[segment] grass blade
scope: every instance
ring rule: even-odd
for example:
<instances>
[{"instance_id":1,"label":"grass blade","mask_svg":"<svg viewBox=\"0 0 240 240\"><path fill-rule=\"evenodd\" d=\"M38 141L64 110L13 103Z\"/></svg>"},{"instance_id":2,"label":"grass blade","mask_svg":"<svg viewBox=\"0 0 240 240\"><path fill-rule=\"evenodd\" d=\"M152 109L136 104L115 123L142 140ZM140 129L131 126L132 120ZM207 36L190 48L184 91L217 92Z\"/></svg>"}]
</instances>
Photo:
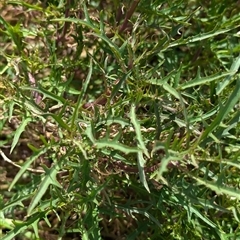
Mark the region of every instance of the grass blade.
<instances>
[{"instance_id":1,"label":"grass blade","mask_svg":"<svg viewBox=\"0 0 240 240\"><path fill-rule=\"evenodd\" d=\"M201 136L200 140L204 140L207 136L215 130L215 128L219 126L219 125L225 118L228 114L234 107L236 105L240 98L240 79L238 78L236 82L236 86L234 90L228 99L225 105L221 107L220 111L219 112L214 120L209 127L205 130Z\"/></svg>"},{"instance_id":2,"label":"grass blade","mask_svg":"<svg viewBox=\"0 0 240 240\"><path fill-rule=\"evenodd\" d=\"M240 66L240 56L239 54L238 58L236 58L232 65L230 69L230 72L228 76L226 76L224 80L222 81L224 82L219 82L217 86L216 93L218 95L222 92L224 88L228 85L235 74L237 73Z\"/></svg>"}]
</instances>

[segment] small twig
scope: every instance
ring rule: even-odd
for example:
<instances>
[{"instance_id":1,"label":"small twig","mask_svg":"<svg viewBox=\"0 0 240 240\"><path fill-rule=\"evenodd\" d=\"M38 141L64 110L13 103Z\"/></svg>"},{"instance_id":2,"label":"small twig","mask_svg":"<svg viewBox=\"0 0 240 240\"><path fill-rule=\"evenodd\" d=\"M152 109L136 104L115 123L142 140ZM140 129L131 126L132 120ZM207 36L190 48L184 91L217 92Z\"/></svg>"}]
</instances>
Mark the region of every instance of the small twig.
<instances>
[{"instance_id":1,"label":"small twig","mask_svg":"<svg viewBox=\"0 0 240 240\"><path fill-rule=\"evenodd\" d=\"M70 10L71 5L70 7L71 4L71 0L68 0L66 5L65 14L65 15L66 20L69 16ZM67 30L69 27L70 23L66 22L65 21L62 33L62 39L66 34Z\"/></svg>"},{"instance_id":2,"label":"small twig","mask_svg":"<svg viewBox=\"0 0 240 240\"><path fill-rule=\"evenodd\" d=\"M15 163L7 157L1 149L0 150L0 155L2 156L3 160L7 162L20 169L22 168L21 166ZM37 169L27 168L28 171L36 173L45 173L45 171L40 169L39 170Z\"/></svg>"},{"instance_id":3,"label":"small twig","mask_svg":"<svg viewBox=\"0 0 240 240\"><path fill-rule=\"evenodd\" d=\"M62 31L60 34L57 31L57 38L56 43L57 41L57 46L60 46L60 42L61 44L65 39L66 36L65 36L70 25L70 23L65 21L64 24ZM71 0L67 0L65 11L64 17L67 18L69 17L70 9Z\"/></svg>"},{"instance_id":4,"label":"small twig","mask_svg":"<svg viewBox=\"0 0 240 240\"><path fill-rule=\"evenodd\" d=\"M199 47L195 53L191 61L192 62L198 61L197 60L202 52L202 47Z\"/></svg>"},{"instance_id":5,"label":"small twig","mask_svg":"<svg viewBox=\"0 0 240 240\"><path fill-rule=\"evenodd\" d=\"M20 169L23 167L15 163L6 156L4 152L0 149L0 155L2 156L3 160ZM27 168L26 170L30 172L37 173L46 173L43 169L39 169ZM57 173L60 174L67 172L67 170L64 170L59 172Z\"/></svg>"},{"instance_id":6,"label":"small twig","mask_svg":"<svg viewBox=\"0 0 240 240\"><path fill-rule=\"evenodd\" d=\"M120 33L124 31L128 26L129 21L135 10L140 1L141 0L134 0L131 5L130 9L127 12L123 23L120 29L119 30Z\"/></svg>"},{"instance_id":7,"label":"small twig","mask_svg":"<svg viewBox=\"0 0 240 240\"><path fill-rule=\"evenodd\" d=\"M32 91L32 95L36 104L40 104L41 100L42 100L42 96L36 91ZM29 80L29 82L31 86L31 87L35 87L36 89L37 85L36 81L35 79L31 73L29 72L27 72Z\"/></svg>"},{"instance_id":8,"label":"small twig","mask_svg":"<svg viewBox=\"0 0 240 240\"><path fill-rule=\"evenodd\" d=\"M140 170L136 167L138 166L129 166L120 161L115 161L114 164L118 169L128 173L138 173L139 171ZM154 165L149 167L144 167L144 172L149 173L151 173L155 171L160 167L160 163L158 163Z\"/></svg>"}]
</instances>

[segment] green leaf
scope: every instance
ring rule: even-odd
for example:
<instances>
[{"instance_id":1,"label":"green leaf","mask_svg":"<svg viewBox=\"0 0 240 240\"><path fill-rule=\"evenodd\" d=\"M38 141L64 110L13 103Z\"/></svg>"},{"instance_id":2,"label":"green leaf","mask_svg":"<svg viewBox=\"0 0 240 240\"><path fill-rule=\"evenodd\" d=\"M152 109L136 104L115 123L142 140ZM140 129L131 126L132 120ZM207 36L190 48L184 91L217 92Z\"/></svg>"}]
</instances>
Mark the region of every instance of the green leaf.
<instances>
[{"instance_id":1,"label":"green leaf","mask_svg":"<svg viewBox=\"0 0 240 240\"><path fill-rule=\"evenodd\" d=\"M127 213L130 214L137 213L135 214L140 214L144 216L155 223L160 229L161 227L161 225L157 218L156 218L151 214L149 213L148 209L144 209L133 207L127 206L115 205L115 207L121 209Z\"/></svg>"},{"instance_id":2,"label":"green leaf","mask_svg":"<svg viewBox=\"0 0 240 240\"><path fill-rule=\"evenodd\" d=\"M44 165L42 166L46 172L44 177L36 192L31 201L27 210L28 217L32 212L40 201L42 197L45 193L49 187L50 185L54 185L60 188L62 188L62 187L58 182L56 179L56 176L60 169L59 163L55 163L50 169L44 166Z\"/></svg>"},{"instance_id":3,"label":"green leaf","mask_svg":"<svg viewBox=\"0 0 240 240\"><path fill-rule=\"evenodd\" d=\"M24 131L26 126L27 126L28 123L32 121L32 118L30 117L28 117L24 119L23 120L16 131L14 135L13 141L11 147L10 152L11 154L14 148L15 148L19 141L19 139L21 135Z\"/></svg>"},{"instance_id":4,"label":"green leaf","mask_svg":"<svg viewBox=\"0 0 240 240\"><path fill-rule=\"evenodd\" d=\"M12 0L8 1L8 4L18 5L26 7L29 9L37 10L38 11L44 11L48 10L46 8L43 10L43 8L38 5L29 4L29 3L22 1L15 1Z\"/></svg>"},{"instance_id":5,"label":"green leaf","mask_svg":"<svg viewBox=\"0 0 240 240\"><path fill-rule=\"evenodd\" d=\"M49 113L45 113L43 114L42 115L42 116L47 117L49 116L53 118L58 124L62 129L69 130L69 131L71 130L70 126L69 126L64 122L60 116L55 114Z\"/></svg>"},{"instance_id":6,"label":"green leaf","mask_svg":"<svg viewBox=\"0 0 240 240\"><path fill-rule=\"evenodd\" d=\"M194 176L189 174L192 178L196 180L198 184L203 185L204 185L214 191L218 194L225 194L229 196L233 197L239 200L240 200L240 190L239 192L238 188L229 187L226 185L223 186L222 184L221 186L216 182L211 182L206 180L199 177Z\"/></svg>"},{"instance_id":7,"label":"green leaf","mask_svg":"<svg viewBox=\"0 0 240 240\"><path fill-rule=\"evenodd\" d=\"M3 208L1 208L1 211L5 211L15 206L18 207L16 206L24 207L23 203L21 202L29 198L29 196L21 196L17 198L18 199L13 200L10 202L5 204Z\"/></svg>"},{"instance_id":8,"label":"green leaf","mask_svg":"<svg viewBox=\"0 0 240 240\"><path fill-rule=\"evenodd\" d=\"M187 44L197 42L214 37L228 32L238 27L238 25L233 25L232 27L224 29L216 29L220 27L217 24L216 27L211 31L204 33L199 34L195 36L187 38L188 39L183 39L177 40L174 42L170 44L169 44L168 48L170 48L184 44Z\"/></svg>"},{"instance_id":9,"label":"green leaf","mask_svg":"<svg viewBox=\"0 0 240 240\"><path fill-rule=\"evenodd\" d=\"M148 150L145 145L142 137L140 125L138 121L135 113L135 108L137 108L133 105L132 104L130 112L130 116L131 122L132 122L136 132L136 137L138 141L138 146L149 159L150 157L150 156L148 152Z\"/></svg>"},{"instance_id":10,"label":"green leaf","mask_svg":"<svg viewBox=\"0 0 240 240\"><path fill-rule=\"evenodd\" d=\"M0 22L6 29L7 33L11 38L11 39L17 47L19 53L21 53L23 48L23 36L22 31L20 27L20 24L16 24L15 26L11 26L8 22L4 20L4 18L0 16Z\"/></svg>"},{"instance_id":11,"label":"green leaf","mask_svg":"<svg viewBox=\"0 0 240 240\"><path fill-rule=\"evenodd\" d=\"M207 127L201 136L200 140L206 140L206 137L216 129L219 125L226 117L229 113L234 107L236 105L240 98L240 81L239 77L236 81L236 86L232 93L229 97L225 105L220 108L219 112L216 117L210 125L210 126Z\"/></svg>"},{"instance_id":12,"label":"green leaf","mask_svg":"<svg viewBox=\"0 0 240 240\"><path fill-rule=\"evenodd\" d=\"M180 100L180 97L178 92L166 82L162 85L165 90L175 97L175 98Z\"/></svg>"},{"instance_id":13,"label":"green leaf","mask_svg":"<svg viewBox=\"0 0 240 240\"><path fill-rule=\"evenodd\" d=\"M163 86L169 79L173 78L176 73L176 70L174 70L169 73L168 74L168 75L160 79L156 78L152 78L144 81L146 81L146 82L151 84L154 85Z\"/></svg>"},{"instance_id":14,"label":"green leaf","mask_svg":"<svg viewBox=\"0 0 240 240\"><path fill-rule=\"evenodd\" d=\"M15 221L15 226L13 230L9 231L6 235L1 238L1 240L10 240L14 239L14 237L21 233L22 233L30 226L31 226L37 222L37 223L44 217L46 213L45 212L41 212L33 215L23 222L19 223L16 223Z\"/></svg>"},{"instance_id":15,"label":"green leaf","mask_svg":"<svg viewBox=\"0 0 240 240\"><path fill-rule=\"evenodd\" d=\"M232 64L231 68L230 69L229 75L225 77L226 78L222 81L224 82L218 82L216 93L218 95L222 92L224 88L228 85L235 74L237 73L240 66L240 55L239 55Z\"/></svg>"},{"instance_id":16,"label":"green leaf","mask_svg":"<svg viewBox=\"0 0 240 240\"><path fill-rule=\"evenodd\" d=\"M62 97L58 96L55 94L45 89L40 86L39 87L35 87L23 86L25 87L20 87L21 90L29 90L33 92L33 91L38 92L43 94L44 98L48 98L53 100L57 102L59 105L63 105L64 104L66 100Z\"/></svg>"},{"instance_id":17,"label":"green leaf","mask_svg":"<svg viewBox=\"0 0 240 240\"><path fill-rule=\"evenodd\" d=\"M11 191L13 187L23 174L27 169L28 168L29 168L31 164L43 154L49 149L45 148L35 153L27 159L21 167L21 168L17 174L14 178L9 188L9 191Z\"/></svg>"},{"instance_id":18,"label":"green leaf","mask_svg":"<svg viewBox=\"0 0 240 240\"><path fill-rule=\"evenodd\" d=\"M189 206L189 210L202 220L207 224L212 227L215 228L217 227L213 222L197 210L197 208L192 207L194 206ZM185 208L188 212L188 209L185 205Z\"/></svg>"},{"instance_id":19,"label":"green leaf","mask_svg":"<svg viewBox=\"0 0 240 240\"><path fill-rule=\"evenodd\" d=\"M92 121L89 125L88 123L87 129L86 127L85 133L91 141L91 142L95 144L96 141L93 134L93 130Z\"/></svg>"},{"instance_id":20,"label":"green leaf","mask_svg":"<svg viewBox=\"0 0 240 240\"><path fill-rule=\"evenodd\" d=\"M111 100L113 100L113 99L121 87L126 81L130 74L130 72L127 72L129 73L123 75L123 76L119 81L114 87L112 91L111 92Z\"/></svg>"},{"instance_id":21,"label":"green leaf","mask_svg":"<svg viewBox=\"0 0 240 240\"><path fill-rule=\"evenodd\" d=\"M90 59L89 70L86 80L83 85L81 93L78 98L77 103L74 110L72 118L71 129L74 129L74 125L76 124L76 120L78 117L79 110L83 102L83 99L85 95L89 84L91 79L93 66L92 61L92 59Z\"/></svg>"},{"instance_id":22,"label":"green leaf","mask_svg":"<svg viewBox=\"0 0 240 240\"><path fill-rule=\"evenodd\" d=\"M110 148L121 151L122 152L126 154L133 153L137 153L141 150L139 148L135 147L130 147L126 145L122 144L118 142L107 140L98 140L100 141L96 141L95 144L96 148L100 149L105 148Z\"/></svg>"},{"instance_id":23,"label":"green leaf","mask_svg":"<svg viewBox=\"0 0 240 240\"><path fill-rule=\"evenodd\" d=\"M182 90L192 87L200 85L206 84L210 82L218 80L224 77L229 75L229 72L224 72L226 73L220 73L214 74L210 76L205 77L201 77L198 75L192 80L184 82L181 86L180 84L180 89Z\"/></svg>"},{"instance_id":24,"label":"green leaf","mask_svg":"<svg viewBox=\"0 0 240 240\"><path fill-rule=\"evenodd\" d=\"M143 154L142 152L138 152L138 168L139 172L140 180L143 184L147 191L150 193L150 192L146 178L144 170L145 162L144 157L143 159Z\"/></svg>"}]
</instances>

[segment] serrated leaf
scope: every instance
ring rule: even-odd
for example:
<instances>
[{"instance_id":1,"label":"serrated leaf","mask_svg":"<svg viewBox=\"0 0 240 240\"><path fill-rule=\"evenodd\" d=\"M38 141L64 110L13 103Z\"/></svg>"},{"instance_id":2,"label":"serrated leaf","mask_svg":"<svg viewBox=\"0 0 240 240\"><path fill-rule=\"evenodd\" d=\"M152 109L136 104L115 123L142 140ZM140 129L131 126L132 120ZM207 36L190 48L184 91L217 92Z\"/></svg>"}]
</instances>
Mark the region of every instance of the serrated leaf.
<instances>
[{"instance_id":1,"label":"serrated leaf","mask_svg":"<svg viewBox=\"0 0 240 240\"><path fill-rule=\"evenodd\" d=\"M14 200L13 199L10 203L6 203L2 209L0 210L2 211L6 211L6 210L15 206L19 206L24 207L23 203L21 202L29 198L29 196L23 196L18 198Z\"/></svg>"},{"instance_id":2,"label":"serrated leaf","mask_svg":"<svg viewBox=\"0 0 240 240\"><path fill-rule=\"evenodd\" d=\"M189 81L184 82L181 86L180 84L180 89L182 90L192 87L200 85L206 84L210 82L218 80L224 77L229 75L229 72L224 72L226 73L220 73L214 74L210 76L205 77L195 76L197 77Z\"/></svg>"},{"instance_id":3,"label":"serrated leaf","mask_svg":"<svg viewBox=\"0 0 240 240\"><path fill-rule=\"evenodd\" d=\"M25 221L20 223L16 223L15 221L15 226L13 230L9 231L7 234L2 237L1 236L1 240L10 240L14 239L14 237L21 233L22 233L30 226L36 222L38 222L45 216L45 212L41 212L33 215Z\"/></svg>"},{"instance_id":4,"label":"serrated leaf","mask_svg":"<svg viewBox=\"0 0 240 240\"><path fill-rule=\"evenodd\" d=\"M95 142L95 146L99 149L104 148L111 148L117 150L118 150L125 153L126 154L132 153L136 153L140 151L140 149L136 147L130 147L126 145L122 144L121 143L109 140L100 140Z\"/></svg>"},{"instance_id":5,"label":"serrated leaf","mask_svg":"<svg viewBox=\"0 0 240 240\"><path fill-rule=\"evenodd\" d=\"M200 41L214 37L228 32L238 27L238 25L233 25L233 26L231 29L230 27L225 29L221 29L215 30L220 27L217 24L216 27L211 31L204 33L202 33L198 35L192 37L192 36L186 39L183 39L177 40L174 42L170 44L169 44L168 48L170 48L184 44L192 43Z\"/></svg>"},{"instance_id":6,"label":"serrated leaf","mask_svg":"<svg viewBox=\"0 0 240 240\"><path fill-rule=\"evenodd\" d=\"M218 194L225 194L229 196L233 197L239 200L240 200L240 191L236 188L229 187L225 185L226 186L220 185L216 182L211 182L207 180L203 179L202 178L191 175L190 175L192 178L196 180L198 184L203 185L204 185L214 191Z\"/></svg>"},{"instance_id":7,"label":"serrated leaf","mask_svg":"<svg viewBox=\"0 0 240 240\"><path fill-rule=\"evenodd\" d=\"M49 187L50 185L54 185L60 188L62 187L59 183L56 178L57 173L59 172L60 168L59 164L54 164L50 169L44 166L42 166L44 169L46 173L43 179L31 201L27 211L28 215L31 215L32 212L39 202Z\"/></svg>"},{"instance_id":8,"label":"serrated leaf","mask_svg":"<svg viewBox=\"0 0 240 240\"><path fill-rule=\"evenodd\" d=\"M23 86L25 87L20 87L20 89L24 90L28 90L34 92L38 92L42 94L43 94L44 98L48 98L53 100L57 102L57 103L62 105L66 100L62 97L58 96L55 94L39 86L40 87L35 87Z\"/></svg>"}]
</instances>

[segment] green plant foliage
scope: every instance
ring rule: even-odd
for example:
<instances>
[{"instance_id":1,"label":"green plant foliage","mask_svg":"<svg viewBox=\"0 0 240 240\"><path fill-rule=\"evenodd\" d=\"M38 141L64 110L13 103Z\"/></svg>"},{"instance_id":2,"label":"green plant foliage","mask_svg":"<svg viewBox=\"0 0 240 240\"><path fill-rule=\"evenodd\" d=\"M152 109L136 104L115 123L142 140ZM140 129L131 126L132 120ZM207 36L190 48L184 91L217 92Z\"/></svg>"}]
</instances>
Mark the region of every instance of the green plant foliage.
<instances>
[{"instance_id":1,"label":"green plant foliage","mask_svg":"<svg viewBox=\"0 0 240 240\"><path fill-rule=\"evenodd\" d=\"M25 240L42 239L115 239L157 239L200 239L227 240L240 239L240 203L239 179L240 167L240 78L239 73L240 53L240 13L239 1L204 1L118 0L70 1L66 0L18 1L5 0L0 3L0 235L3 240L21 239Z\"/></svg>"}]
</instances>

